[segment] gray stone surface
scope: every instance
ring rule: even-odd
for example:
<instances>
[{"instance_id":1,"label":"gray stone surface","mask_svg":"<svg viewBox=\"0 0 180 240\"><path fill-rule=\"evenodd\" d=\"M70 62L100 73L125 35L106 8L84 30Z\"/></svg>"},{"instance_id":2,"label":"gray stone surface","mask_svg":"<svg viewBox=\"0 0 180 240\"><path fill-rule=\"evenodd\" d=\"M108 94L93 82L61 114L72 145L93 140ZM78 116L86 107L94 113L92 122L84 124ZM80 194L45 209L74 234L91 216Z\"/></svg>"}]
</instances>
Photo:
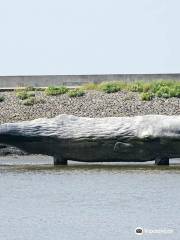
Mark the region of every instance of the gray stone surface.
<instances>
[{"instance_id":1,"label":"gray stone surface","mask_svg":"<svg viewBox=\"0 0 180 240\"><path fill-rule=\"evenodd\" d=\"M4 148L0 147L0 155L4 155L3 152L7 148L7 153L12 154L16 148L20 150L20 154L40 154L54 156L56 164L61 163L65 164L67 160L81 161L86 162L136 162L151 161L157 159L177 158L180 157L180 116L150 115L145 116L127 117L89 118L79 117L63 114L51 119L44 118L28 121L13 123L0 124L0 144ZM19 154L16 149L15 154ZM13 146L13 151L10 150Z\"/></svg>"}]
</instances>

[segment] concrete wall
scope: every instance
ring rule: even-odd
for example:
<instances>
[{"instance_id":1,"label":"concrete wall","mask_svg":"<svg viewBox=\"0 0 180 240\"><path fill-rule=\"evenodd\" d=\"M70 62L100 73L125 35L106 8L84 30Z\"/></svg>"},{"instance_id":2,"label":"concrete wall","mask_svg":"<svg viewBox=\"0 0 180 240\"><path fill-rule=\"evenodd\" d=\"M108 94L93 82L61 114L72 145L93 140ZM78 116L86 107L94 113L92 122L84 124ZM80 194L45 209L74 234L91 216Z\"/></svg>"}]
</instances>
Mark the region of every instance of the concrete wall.
<instances>
[{"instance_id":1,"label":"concrete wall","mask_svg":"<svg viewBox=\"0 0 180 240\"><path fill-rule=\"evenodd\" d=\"M107 81L120 80L129 82L131 81L142 80L146 81L157 80L165 79L174 80L180 80L180 74L105 74L103 75L50 75L18 76L0 76L0 88L12 88L17 87L26 86L45 87L51 85L59 85L74 86L78 86L83 84L92 82L97 83L99 83L103 81Z\"/></svg>"}]
</instances>

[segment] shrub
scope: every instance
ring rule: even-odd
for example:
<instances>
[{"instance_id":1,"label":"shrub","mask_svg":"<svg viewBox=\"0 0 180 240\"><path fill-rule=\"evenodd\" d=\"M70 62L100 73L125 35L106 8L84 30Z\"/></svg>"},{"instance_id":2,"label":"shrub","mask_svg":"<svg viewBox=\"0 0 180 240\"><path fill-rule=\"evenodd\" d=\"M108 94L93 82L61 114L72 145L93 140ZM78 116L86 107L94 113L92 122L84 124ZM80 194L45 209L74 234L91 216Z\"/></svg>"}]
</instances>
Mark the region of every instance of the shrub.
<instances>
[{"instance_id":1,"label":"shrub","mask_svg":"<svg viewBox=\"0 0 180 240\"><path fill-rule=\"evenodd\" d=\"M64 94L68 92L68 88L64 86L54 87L56 86L49 86L45 91L46 95L57 95Z\"/></svg>"},{"instance_id":2,"label":"shrub","mask_svg":"<svg viewBox=\"0 0 180 240\"><path fill-rule=\"evenodd\" d=\"M166 86L161 86L157 92L156 93L157 96L160 97L167 98L171 97L172 94L176 94L172 91L171 91L170 87Z\"/></svg>"},{"instance_id":3,"label":"shrub","mask_svg":"<svg viewBox=\"0 0 180 240\"><path fill-rule=\"evenodd\" d=\"M28 98L27 92L25 91L18 91L16 94L16 95L19 99L23 100Z\"/></svg>"},{"instance_id":4,"label":"shrub","mask_svg":"<svg viewBox=\"0 0 180 240\"><path fill-rule=\"evenodd\" d=\"M151 91L155 93L157 93L162 87L166 87L171 88L175 86L176 84L176 82L172 81L168 81L163 80L159 81L153 81L151 84Z\"/></svg>"},{"instance_id":5,"label":"shrub","mask_svg":"<svg viewBox=\"0 0 180 240\"><path fill-rule=\"evenodd\" d=\"M3 97L5 96L0 96L0 102L3 102L5 98Z\"/></svg>"},{"instance_id":6,"label":"shrub","mask_svg":"<svg viewBox=\"0 0 180 240\"><path fill-rule=\"evenodd\" d=\"M104 82L100 84L99 83L98 89L103 91L107 93L112 93L117 92L122 90L122 86L120 82Z\"/></svg>"},{"instance_id":7,"label":"shrub","mask_svg":"<svg viewBox=\"0 0 180 240\"><path fill-rule=\"evenodd\" d=\"M137 81L133 83L129 83L128 86L128 90L132 91L133 92L143 92L143 82L137 82Z\"/></svg>"},{"instance_id":8,"label":"shrub","mask_svg":"<svg viewBox=\"0 0 180 240\"><path fill-rule=\"evenodd\" d=\"M152 88L152 84L150 83L144 83L143 86L143 92L147 93L145 92L151 92Z\"/></svg>"},{"instance_id":9,"label":"shrub","mask_svg":"<svg viewBox=\"0 0 180 240\"><path fill-rule=\"evenodd\" d=\"M35 96L34 92L20 91L19 90L16 94L17 97L22 100L29 99L27 98L34 97Z\"/></svg>"},{"instance_id":10,"label":"shrub","mask_svg":"<svg viewBox=\"0 0 180 240\"><path fill-rule=\"evenodd\" d=\"M35 104L36 102L36 101L35 97L31 97L22 101L22 104L26 106L31 106Z\"/></svg>"},{"instance_id":11,"label":"shrub","mask_svg":"<svg viewBox=\"0 0 180 240\"><path fill-rule=\"evenodd\" d=\"M33 97L35 97L35 93L33 92L27 92L27 94L28 98Z\"/></svg>"},{"instance_id":12,"label":"shrub","mask_svg":"<svg viewBox=\"0 0 180 240\"><path fill-rule=\"evenodd\" d=\"M169 93L169 97L180 97L178 95L178 91L174 88L170 88Z\"/></svg>"},{"instance_id":13,"label":"shrub","mask_svg":"<svg viewBox=\"0 0 180 240\"><path fill-rule=\"evenodd\" d=\"M153 100L151 99L155 96L150 92L145 92L147 93L144 92L140 94L140 99L143 101L148 101Z\"/></svg>"},{"instance_id":14,"label":"shrub","mask_svg":"<svg viewBox=\"0 0 180 240\"><path fill-rule=\"evenodd\" d=\"M68 91L68 93L69 97L79 97L84 95L85 93L83 89L75 89Z\"/></svg>"},{"instance_id":15,"label":"shrub","mask_svg":"<svg viewBox=\"0 0 180 240\"><path fill-rule=\"evenodd\" d=\"M170 91L171 98L172 97L178 97L179 99L180 95L180 86L176 85L174 89L173 87Z\"/></svg>"}]
</instances>

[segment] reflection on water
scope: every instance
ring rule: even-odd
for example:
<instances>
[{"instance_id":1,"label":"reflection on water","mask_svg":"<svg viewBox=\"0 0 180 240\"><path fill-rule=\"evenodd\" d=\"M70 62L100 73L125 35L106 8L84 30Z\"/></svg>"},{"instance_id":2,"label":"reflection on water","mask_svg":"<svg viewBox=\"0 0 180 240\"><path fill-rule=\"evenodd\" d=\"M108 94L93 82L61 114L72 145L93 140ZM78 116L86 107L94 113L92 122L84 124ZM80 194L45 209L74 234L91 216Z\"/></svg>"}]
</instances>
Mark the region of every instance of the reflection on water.
<instances>
[{"instance_id":1,"label":"reflection on water","mask_svg":"<svg viewBox=\"0 0 180 240\"><path fill-rule=\"evenodd\" d=\"M180 232L179 228L180 222L179 212L180 206L180 165L174 164L168 167L156 166L152 163L136 164L86 164L70 162L70 166L60 166L54 167L52 158L37 156L30 157L13 158L0 158L0 239L7 240L28 240L55 239L68 240L101 239L105 240L124 239L135 239L136 237L134 230L137 226L152 229L173 229L174 233L170 235L166 234L146 234L144 239L180 239Z\"/></svg>"}]
</instances>

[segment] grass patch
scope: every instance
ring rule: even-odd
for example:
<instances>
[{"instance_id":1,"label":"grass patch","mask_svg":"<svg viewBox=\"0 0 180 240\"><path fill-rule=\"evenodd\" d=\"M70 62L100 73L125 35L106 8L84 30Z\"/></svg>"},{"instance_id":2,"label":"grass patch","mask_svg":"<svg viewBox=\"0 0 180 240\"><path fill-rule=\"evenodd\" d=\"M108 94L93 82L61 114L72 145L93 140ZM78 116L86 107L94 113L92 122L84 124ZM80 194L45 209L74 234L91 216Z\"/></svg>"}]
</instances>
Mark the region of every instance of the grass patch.
<instances>
[{"instance_id":1,"label":"grass patch","mask_svg":"<svg viewBox=\"0 0 180 240\"><path fill-rule=\"evenodd\" d=\"M31 97L22 101L22 104L26 106L33 106L36 102L36 98L35 97Z\"/></svg>"},{"instance_id":2,"label":"grass patch","mask_svg":"<svg viewBox=\"0 0 180 240\"><path fill-rule=\"evenodd\" d=\"M128 83L127 86L127 90L134 92L143 92L143 82L137 81L136 82Z\"/></svg>"},{"instance_id":3,"label":"grass patch","mask_svg":"<svg viewBox=\"0 0 180 240\"><path fill-rule=\"evenodd\" d=\"M35 95L35 93L33 92L22 91L18 91L16 94L17 98L21 99L22 100L28 99L28 98L36 96Z\"/></svg>"},{"instance_id":4,"label":"grass patch","mask_svg":"<svg viewBox=\"0 0 180 240\"><path fill-rule=\"evenodd\" d=\"M68 92L68 88L64 86L56 86L58 87L53 86L49 86L45 91L46 95L52 95L52 96L64 94Z\"/></svg>"},{"instance_id":5,"label":"grass patch","mask_svg":"<svg viewBox=\"0 0 180 240\"><path fill-rule=\"evenodd\" d=\"M81 88L81 89L86 90L97 90L98 86L98 84L94 83L86 83L88 84L84 84Z\"/></svg>"},{"instance_id":6,"label":"grass patch","mask_svg":"<svg viewBox=\"0 0 180 240\"><path fill-rule=\"evenodd\" d=\"M179 88L176 87L178 86L174 87L162 86L156 93L156 94L158 97L167 98L176 97L180 97L180 92Z\"/></svg>"},{"instance_id":7,"label":"grass patch","mask_svg":"<svg viewBox=\"0 0 180 240\"><path fill-rule=\"evenodd\" d=\"M171 94L170 95L171 89L171 88L167 86L164 86L160 87L158 91L157 90L156 94L158 97L169 98Z\"/></svg>"},{"instance_id":8,"label":"grass patch","mask_svg":"<svg viewBox=\"0 0 180 240\"><path fill-rule=\"evenodd\" d=\"M45 100L41 98L30 97L24 100L22 100L22 104L26 106L33 106L35 104L44 104L45 102Z\"/></svg>"},{"instance_id":9,"label":"grass patch","mask_svg":"<svg viewBox=\"0 0 180 240\"><path fill-rule=\"evenodd\" d=\"M45 89L45 94L53 96L64 94L68 94L69 97L79 97L84 95L86 90L91 90L102 91L109 94L124 90L124 91L135 92L139 93L139 96L142 101L151 101L154 97L163 98L167 98L176 97L180 98L180 81L166 80L161 80L159 81L153 81L147 82L141 81L127 82L119 81L103 82L99 84L93 83L89 83L82 86L82 87L70 90L65 86L50 86ZM44 103L44 99L41 100L35 99L35 91L34 93L35 88L29 86L22 90L22 88L16 90L16 96L22 100L26 100L24 105L31 105L35 103ZM28 99L32 98L29 102L28 100Z\"/></svg>"},{"instance_id":10,"label":"grass patch","mask_svg":"<svg viewBox=\"0 0 180 240\"><path fill-rule=\"evenodd\" d=\"M16 97L22 100L29 98L28 97L27 92L25 91L21 91L17 90Z\"/></svg>"},{"instance_id":11,"label":"grass patch","mask_svg":"<svg viewBox=\"0 0 180 240\"><path fill-rule=\"evenodd\" d=\"M103 82L99 84L96 84L92 83L84 85L82 88L86 90L92 90L103 91L107 93L111 93L116 92L123 90L129 91L132 92L136 92L140 93L140 99L144 101L149 101L155 96L161 98L167 98L176 97L180 98L180 81L166 80L160 80L156 81L149 81L151 82L138 81L126 83L121 81L107 82Z\"/></svg>"},{"instance_id":12,"label":"grass patch","mask_svg":"<svg viewBox=\"0 0 180 240\"><path fill-rule=\"evenodd\" d=\"M149 95L154 95L160 98L165 98L180 97L180 82L175 81L171 81L167 80L168 81L163 80L161 81L153 81L148 83L144 83L143 81L143 92L145 93L149 93Z\"/></svg>"},{"instance_id":13,"label":"grass patch","mask_svg":"<svg viewBox=\"0 0 180 240\"><path fill-rule=\"evenodd\" d=\"M150 92L144 92L140 94L140 99L143 101L148 101L152 100L152 99L154 96L154 94Z\"/></svg>"},{"instance_id":14,"label":"grass patch","mask_svg":"<svg viewBox=\"0 0 180 240\"><path fill-rule=\"evenodd\" d=\"M126 83L120 82L103 82L98 85L97 86L97 90L103 91L107 93L112 93L120 91L125 88L126 88Z\"/></svg>"},{"instance_id":15,"label":"grass patch","mask_svg":"<svg viewBox=\"0 0 180 240\"><path fill-rule=\"evenodd\" d=\"M76 88L78 89L69 90L67 94L70 96L68 97L80 97L84 95L85 93L83 89L82 89Z\"/></svg>"}]
</instances>

